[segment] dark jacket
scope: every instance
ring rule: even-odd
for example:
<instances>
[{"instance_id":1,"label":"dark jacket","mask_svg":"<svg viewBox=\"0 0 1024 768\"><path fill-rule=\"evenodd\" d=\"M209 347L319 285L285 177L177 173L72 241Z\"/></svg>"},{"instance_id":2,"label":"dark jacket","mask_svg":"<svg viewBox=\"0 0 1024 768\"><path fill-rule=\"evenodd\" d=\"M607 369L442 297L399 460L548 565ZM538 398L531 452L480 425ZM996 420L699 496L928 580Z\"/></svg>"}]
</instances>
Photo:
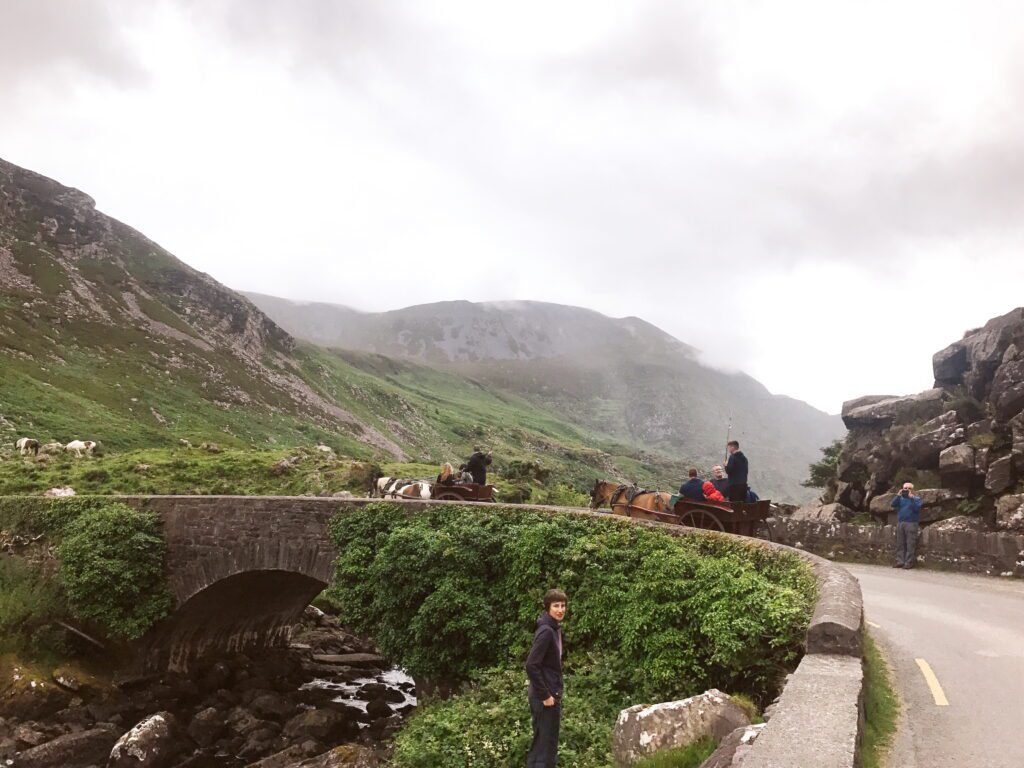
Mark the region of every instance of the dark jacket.
<instances>
[{"instance_id":1,"label":"dark jacket","mask_svg":"<svg viewBox=\"0 0 1024 768\"><path fill-rule=\"evenodd\" d=\"M724 469L728 475L729 487L742 486L748 485L748 460L742 452L738 450L731 454Z\"/></svg>"},{"instance_id":2,"label":"dark jacket","mask_svg":"<svg viewBox=\"0 0 1024 768\"><path fill-rule=\"evenodd\" d=\"M753 489L748 486L746 502L749 503L753 503L759 501L759 497Z\"/></svg>"},{"instance_id":3,"label":"dark jacket","mask_svg":"<svg viewBox=\"0 0 1024 768\"><path fill-rule=\"evenodd\" d=\"M711 481L717 491L718 490L724 496L728 489L729 483L728 478L722 478L720 479L712 479Z\"/></svg>"},{"instance_id":4,"label":"dark jacket","mask_svg":"<svg viewBox=\"0 0 1024 768\"><path fill-rule=\"evenodd\" d=\"M545 611L538 619L532 646L527 659L525 667L529 682L529 696L543 700L551 696L560 700L563 690L563 680L561 660L561 631L559 623Z\"/></svg>"},{"instance_id":5,"label":"dark jacket","mask_svg":"<svg viewBox=\"0 0 1024 768\"><path fill-rule=\"evenodd\" d=\"M480 485L486 484L487 467L491 462L491 458L482 452L477 451L473 454L465 465L466 470L473 476L473 482Z\"/></svg>"},{"instance_id":6,"label":"dark jacket","mask_svg":"<svg viewBox=\"0 0 1024 768\"><path fill-rule=\"evenodd\" d=\"M681 485L679 491L679 495L686 498L703 501L705 497L703 490L703 481L698 478L691 478Z\"/></svg>"},{"instance_id":7,"label":"dark jacket","mask_svg":"<svg viewBox=\"0 0 1024 768\"><path fill-rule=\"evenodd\" d=\"M918 523L920 519L920 511L922 504L922 499L918 496L913 496L905 497L901 495L897 495L891 503L891 507L897 510L898 522L907 522Z\"/></svg>"}]
</instances>

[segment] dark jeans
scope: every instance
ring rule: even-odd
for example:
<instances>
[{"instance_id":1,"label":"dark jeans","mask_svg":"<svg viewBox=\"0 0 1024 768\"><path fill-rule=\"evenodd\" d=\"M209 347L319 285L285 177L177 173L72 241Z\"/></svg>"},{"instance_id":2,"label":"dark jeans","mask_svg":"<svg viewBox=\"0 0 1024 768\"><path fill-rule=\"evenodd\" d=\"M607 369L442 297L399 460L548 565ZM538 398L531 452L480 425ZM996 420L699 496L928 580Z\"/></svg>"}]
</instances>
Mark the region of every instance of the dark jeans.
<instances>
[{"instance_id":1,"label":"dark jeans","mask_svg":"<svg viewBox=\"0 0 1024 768\"><path fill-rule=\"evenodd\" d=\"M919 529L919 523L913 522L898 522L896 533L896 564L905 567L913 567L916 563L916 547Z\"/></svg>"},{"instance_id":2,"label":"dark jeans","mask_svg":"<svg viewBox=\"0 0 1024 768\"><path fill-rule=\"evenodd\" d=\"M530 696L529 701L532 716L533 734L533 740L527 758L527 768L556 768L561 712L561 700L556 700L555 706L545 707L542 700Z\"/></svg>"},{"instance_id":3,"label":"dark jeans","mask_svg":"<svg viewBox=\"0 0 1024 768\"><path fill-rule=\"evenodd\" d=\"M735 502L745 502L747 497L748 489L748 485L744 484L745 485L732 485L728 487L727 500Z\"/></svg>"}]
</instances>

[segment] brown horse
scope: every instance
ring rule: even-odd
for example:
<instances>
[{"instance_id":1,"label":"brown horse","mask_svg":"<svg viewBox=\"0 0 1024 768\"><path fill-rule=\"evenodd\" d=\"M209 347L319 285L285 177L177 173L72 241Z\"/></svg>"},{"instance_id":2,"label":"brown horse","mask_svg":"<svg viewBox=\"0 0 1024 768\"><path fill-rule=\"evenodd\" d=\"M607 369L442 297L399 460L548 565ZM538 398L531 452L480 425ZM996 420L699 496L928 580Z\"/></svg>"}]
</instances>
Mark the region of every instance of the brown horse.
<instances>
[{"instance_id":1,"label":"brown horse","mask_svg":"<svg viewBox=\"0 0 1024 768\"><path fill-rule=\"evenodd\" d=\"M607 503L614 514L629 516L639 512L642 517L650 516L655 519L663 519L661 515L675 516L670 505L671 493L642 490L636 486L596 480L591 495L591 509L597 509Z\"/></svg>"}]
</instances>

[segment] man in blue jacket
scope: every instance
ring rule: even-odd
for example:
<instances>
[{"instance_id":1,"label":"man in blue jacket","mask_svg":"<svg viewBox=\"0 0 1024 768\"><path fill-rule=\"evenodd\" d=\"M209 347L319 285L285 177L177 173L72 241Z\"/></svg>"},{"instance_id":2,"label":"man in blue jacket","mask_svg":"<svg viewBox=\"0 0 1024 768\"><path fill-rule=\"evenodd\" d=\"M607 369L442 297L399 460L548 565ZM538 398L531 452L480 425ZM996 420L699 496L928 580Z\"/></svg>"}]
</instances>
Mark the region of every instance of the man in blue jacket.
<instances>
[{"instance_id":1,"label":"man in blue jacket","mask_svg":"<svg viewBox=\"0 0 1024 768\"><path fill-rule=\"evenodd\" d=\"M896 562L893 567L897 568L912 569L916 562L916 547L919 529L920 512L922 504L922 498L913 494L914 486L910 483L904 483L901 492L891 501L891 507L897 510L896 553Z\"/></svg>"},{"instance_id":2,"label":"man in blue jacket","mask_svg":"<svg viewBox=\"0 0 1024 768\"><path fill-rule=\"evenodd\" d=\"M527 758L527 768L556 768L559 737L563 683L561 660L562 656L562 643L561 622L567 609L567 595L558 589L549 589L544 596L544 611L538 619L533 643L526 662L526 672L529 680L528 697L532 717L533 739Z\"/></svg>"},{"instance_id":3,"label":"man in blue jacket","mask_svg":"<svg viewBox=\"0 0 1024 768\"><path fill-rule=\"evenodd\" d=\"M738 441L733 440L727 443L727 449L729 456L725 469L728 479L728 487L726 496L729 501L746 502L748 487L748 460L740 450Z\"/></svg>"},{"instance_id":4,"label":"man in blue jacket","mask_svg":"<svg viewBox=\"0 0 1024 768\"><path fill-rule=\"evenodd\" d=\"M679 495L685 498L702 501L706 500L703 490L704 482L698 476L698 470L695 468L689 468L688 473L689 479L680 486L679 491Z\"/></svg>"}]
</instances>

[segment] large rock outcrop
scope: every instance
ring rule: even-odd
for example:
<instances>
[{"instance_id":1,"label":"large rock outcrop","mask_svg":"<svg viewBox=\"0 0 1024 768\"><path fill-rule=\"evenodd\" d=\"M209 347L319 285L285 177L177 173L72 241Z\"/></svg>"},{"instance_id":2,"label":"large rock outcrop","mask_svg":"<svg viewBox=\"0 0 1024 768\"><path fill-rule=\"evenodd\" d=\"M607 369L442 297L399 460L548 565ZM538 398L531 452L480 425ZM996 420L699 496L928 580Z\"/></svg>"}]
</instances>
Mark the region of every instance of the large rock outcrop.
<instances>
[{"instance_id":1,"label":"large rock outcrop","mask_svg":"<svg viewBox=\"0 0 1024 768\"><path fill-rule=\"evenodd\" d=\"M822 502L837 502L855 512L867 512L883 521L889 514L892 495L903 482L913 482L924 501L922 519L926 523L961 515L980 518L988 528L1015 529L1022 525L1014 499L1024 475L1024 308L1018 308L964 335L962 339L933 355L934 387L919 394L900 397L871 395L846 402L841 415L850 430L838 463L836 481Z\"/></svg>"}]
</instances>

